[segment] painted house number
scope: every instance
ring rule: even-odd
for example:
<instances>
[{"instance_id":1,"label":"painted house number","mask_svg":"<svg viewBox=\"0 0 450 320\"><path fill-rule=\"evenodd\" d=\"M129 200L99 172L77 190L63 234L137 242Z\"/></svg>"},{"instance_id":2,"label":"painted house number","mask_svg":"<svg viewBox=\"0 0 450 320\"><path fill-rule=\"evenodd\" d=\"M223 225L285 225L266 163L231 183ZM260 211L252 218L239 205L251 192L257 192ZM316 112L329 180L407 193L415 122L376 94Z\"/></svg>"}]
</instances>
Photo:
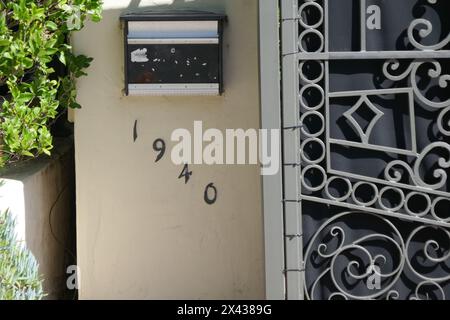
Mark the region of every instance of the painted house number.
<instances>
[{"instance_id":1,"label":"painted house number","mask_svg":"<svg viewBox=\"0 0 450 320\"><path fill-rule=\"evenodd\" d=\"M206 185L203 195L204 201L207 205L212 205L216 203L218 195L218 190L214 183L210 183ZM153 141L153 149L156 154L155 163L157 163L163 159L166 153L167 149L166 143L163 139L159 138ZM193 173L190 169L189 165L185 164L178 178L179 179L184 179L185 184L188 184ZM138 136L138 120L135 120L133 128L133 142L136 143Z\"/></svg>"},{"instance_id":2,"label":"painted house number","mask_svg":"<svg viewBox=\"0 0 450 320\"><path fill-rule=\"evenodd\" d=\"M367 29L372 30L381 30L381 8L377 5L369 5L366 12L367 14L367 24L366 22Z\"/></svg>"}]
</instances>

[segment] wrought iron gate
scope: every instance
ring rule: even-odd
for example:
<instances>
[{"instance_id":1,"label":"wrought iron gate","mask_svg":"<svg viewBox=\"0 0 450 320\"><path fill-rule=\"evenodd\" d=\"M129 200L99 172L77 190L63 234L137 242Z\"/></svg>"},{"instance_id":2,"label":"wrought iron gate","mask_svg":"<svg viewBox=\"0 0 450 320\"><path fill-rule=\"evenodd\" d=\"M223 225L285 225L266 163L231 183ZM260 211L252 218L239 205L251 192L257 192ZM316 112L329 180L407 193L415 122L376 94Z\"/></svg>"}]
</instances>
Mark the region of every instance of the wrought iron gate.
<instances>
[{"instance_id":1,"label":"wrought iron gate","mask_svg":"<svg viewBox=\"0 0 450 320\"><path fill-rule=\"evenodd\" d=\"M450 1L428 0L281 0L282 100L285 260L286 293L288 299L445 299L450 297L450 181L448 177L450 165L450 91L447 87L450 77Z\"/></svg>"}]
</instances>

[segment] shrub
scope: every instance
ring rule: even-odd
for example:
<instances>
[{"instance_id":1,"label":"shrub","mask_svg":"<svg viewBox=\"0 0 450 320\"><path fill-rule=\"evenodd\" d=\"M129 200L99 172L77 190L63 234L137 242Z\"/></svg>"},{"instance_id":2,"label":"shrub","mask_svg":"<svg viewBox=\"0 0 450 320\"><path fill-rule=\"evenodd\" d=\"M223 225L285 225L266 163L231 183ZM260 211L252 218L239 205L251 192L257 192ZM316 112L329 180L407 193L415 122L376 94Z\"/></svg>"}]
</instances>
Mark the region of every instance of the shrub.
<instances>
[{"instance_id":1,"label":"shrub","mask_svg":"<svg viewBox=\"0 0 450 320\"><path fill-rule=\"evenodd\" d=\"M69 39L70 33L81 29L89 16L94 22L101 19L101 0L0 0L0 150L0 167L11 162L44 154L50 155L52 144L51 126L63 108L80 108L76 101L75 79L86 74L84 70L88 67L92 59L82 55L73 55ZM60 69L64 72L54 72Z\"/></svg>"},{"instance_id":2,"label":"shrub","mask_svg":"<svg viewBox=\"0 0 450 320\"><path fill-rule=\"evenodd\" d=\"M8 212L2 212L0 215L0 300L38 300L43 298L42 280L38 273L38 265L33 255L16 241L14 228L15 223Z\"/></svg>"}]
</instances>

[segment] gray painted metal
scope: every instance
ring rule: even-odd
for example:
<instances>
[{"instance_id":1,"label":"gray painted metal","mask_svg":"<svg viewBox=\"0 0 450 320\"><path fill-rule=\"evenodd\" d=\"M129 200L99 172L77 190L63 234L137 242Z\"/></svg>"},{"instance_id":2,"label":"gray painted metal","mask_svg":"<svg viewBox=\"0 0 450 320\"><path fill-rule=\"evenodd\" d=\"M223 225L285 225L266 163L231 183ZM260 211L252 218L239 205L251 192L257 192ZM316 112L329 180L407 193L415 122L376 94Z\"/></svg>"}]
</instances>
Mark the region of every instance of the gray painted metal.
<instances>
[{"instance_id":1,"label":"gray painted metal","mask_svg":"<svg viewBox=\"0 0 450 320\"><path fill-rule=\"evenodd\" d=\"M155 95L158 96L164 95L181 96L210 96L219 94L219 84L209 83L202 84L200 83L187 83L185 84L129 84L128 87L129 95L132 96Z\"/></svg>"},{"instance_id":2,"label":"gray painted metal","mask_svg":"<svg viewBox=\"0 0 450 320\"><path fill-rule=\"evenodd\" d=\"M438 59L450 57L450 51L442 50L450 41L450 35L435 45L422 45L415 37L414 30L423 30L418 36L425 37L432 28L431 23L424 19L413 20L408 30L408 41L415 46L415 51L366 51L366 0L360 0L361 30L361 51L349 52L329 52L329 18L328 5L330 0L280 0L281 9L282 95L283 157L283 175L284 191L283 196L285 249L286 299L314 299L315 293L321 279L328 273L337 290L328 298L361 299L397 298L400 294L392 289L406 267L421 280L412 299L420 299L420 292L427 285L431 285L445 297L441 284L450 280L450 275L435 277L425 274L415 268L408 251L414 238L425 229L430 228L436 232L441 232L450 239L450 219L439 215L436 208L445 201L450 201L450 194L442 188L447 184L447 171L450 167L450 145L444 141L437 141L419 151L416 143L416 130L414 108L415 103L437 112L436 127L443 136L450 137L448 118L450 111L450 99L443 101L430 100L417 83L418 69L427 70L430 77L439 80L440 87L445 87L450 79L450 75L445 75ZM390 274L378 274L387 282L386 286L372 294L357 294L343 290L333 271L334 259L347 249L362 249L369 258L371 267L377 264L381 256L373 256L362 244L369 238L385 239L396 248L399 258ZM382 74L395 83L406 81L408 86L382 90L330 92L330 62L342 59L384 59ZM394 95L407 94L411 132L412 148L396 148L373 144L370 138L375 125L385 114L370 101L371 96ZM415 159L412 165L400 159L387 164L383 177L371 177L332 169L330 153L332 145L356 147L409 156ZM359 136L360 142L335 139L330 136L330 100L341 97L359 97L358 102L343 115ZM314 234L307 247L303 244L302 201L310 201L348 210L331 217ZM371 217L391 230L392 234L372 233L363 238L346 243L346 232L338 226L332 226L339 220L356 214ZM330 268L316 279L310 279L311 286L305 283L305 270L314 267L307 264L313 252L323 258L332 259ZM425 158L437 149L444 151L448 157L440 159L433 174L436 179L433 183L425 180L421 168ZM366 129L362 128L353 116L362 104L368 106L375 115ZM425 259L436 264L449 262L450 252L438 257L430 255L428 251L431 247L440 248L439 242L433 241L424 244ZM276 72L265 65L270 59L263 55L261 59L263 95L262 103L267 103L270 99L265 91L269 82L265 77ZM334 252L328 252L321 233L331 226L331 236L344 239ZM388 218L419 223L419 227L412 230L406 238ZM271 254L267 257L268 270L275 275L280 265L270 260L272 256L279 258L273 251L279 244L266 243L266 247ZM323 153L314 159L307 158L305 146L313 142L321 147ZM303 99L306 90L314 90L322 96L317 105L311 106ZM315 64L321 68L321 74L313 80L302 68L306 62ZM410 210L411 201L415 196L425 200L426 207L422 213ZM309 24L304 15L306 7L314 7L320 16L316 23ZM316 52L311 52L302 39L311 34L315 35L319 42ZM365 202L357 197L357 192L362 186L373 189L373 198ZM383 197L387 192L396 193L400 200L398 205L390 206L383 202ZM270 193L271 180L265 180L265 200L270 204L276 203L277 196ZM370 273L356 274L354 270L356 264L353 260L346 268L350 276L360 280L368 277ZM331 193L331 184L337 181L346 186L345 192L339 197ZM266 225L266 241L271 241L272 231L279 232L279 221L274 224L277 229L273 230L270 223ZM315 118L322 126L315 131L308 130L308 118ZM261 1L262 17L271 18L264 8L276 9ZM262 117L274 117L274 112L265 105ZM313 185L305 177L311 172L320 180ZM280 281L279 277L271 276L269 289L278 287L271 281ZM262 51L269 47L271 39L263 43ZM435 4L435 0L428 0L430 6ZM408 176L410 183L405 182L404 175ZM266 218L270 213L265 210Z\"/></svg>"},{"instance_id":3,"label":"gray painted metal","mask_svg":"<svg viewBox=\"0 0 450 320\"><path fill-rule=\"evenodd\" d=\"M281 123L280 78L280 66L278 5L277 1L260 0L259 4L260 50L260 72L261 112L261 127L267 129L276 129L280 130ZM266 298L270 300L285 300L284 260L284 237L282 195L282 178L281 169L277 175L263 177L263 201L264 217L266 292Z\"/></svg>"},{"instance_id":4,"label":"gray painted metal","mask_svg":"<svg viewBox=\"0 0 450 320\"><path fill-rule=\"evenodd\" d=\"M301 209L300 202L301 186L301 174L300 167L296 164L300 164L300 154L297 148L292 146L297 146L300 139L300 132L299 127L301 123L298 114L298 95L299 93L298 58L294 55L283 56L282 62L282 92L283 102L282 106L283 120L283 137L284 144L283 153L284 164L283 168L284 184L285 237L286 255L286 263L285 270L287 286L287 299L302 299L303 295L302 282L303 284L302 246L303 248ZM290 0L281 0L281 16L282 20L281 24L282 36L282 53L298 51L298 21L296 20L298 9L298 2Z\"/></svg>"},{"instance_id":5,"label":"gray painted metal","mask_svg":"<svg viewBox=\"0 0 450 320\"><path fill-rule=\"evenodd\" d=\"M141 38L129 38L128 40L128 44L184 44L219 44L219 39L217 38L147 38L149 39Z\"/></svg>"},{"instance_id":6,"label":"gray painted metal","mask_svg":"<svg viewBox=\"0 0 450 320\"><path fill-rule=\"evenodd\" d=\"M216 38L219 36L218 25L218 21L130 21L129 23L128 38L142 38L146 39L157 38Z\"/></svg>"}]
</instances>

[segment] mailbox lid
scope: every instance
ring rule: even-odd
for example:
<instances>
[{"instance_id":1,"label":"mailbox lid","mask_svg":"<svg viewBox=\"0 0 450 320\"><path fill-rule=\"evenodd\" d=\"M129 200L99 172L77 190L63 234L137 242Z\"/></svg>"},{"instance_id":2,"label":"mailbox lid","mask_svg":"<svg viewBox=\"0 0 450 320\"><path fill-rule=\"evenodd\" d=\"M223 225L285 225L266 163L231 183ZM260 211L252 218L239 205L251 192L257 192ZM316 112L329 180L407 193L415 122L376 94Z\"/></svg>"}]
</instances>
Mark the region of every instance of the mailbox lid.
<instances>
[{"instance_id":1,"label":"mailbox lid","mask_svg":"<svg viewBox=\"0 0 450 320\"><path fill-rule=\"evenodd\" d=\"M128 13L121 16L122 20L127 22L127 37L129 40L136 39L153 39L158 38L162 39L203 38L219 38L221 34L220 26L222 21L226 19L225 15L208 12L198 11L142 11L144 12Z\"/></svg>"},{"instance_id":2,"label":"mailbox lid","mask_svg":"<svg viewBox=\"0 0 450 320\"><path fill-rule=\"evenodd\" d=\"M206 11L182 10L161 11L155 10L149 10L145 11L130 12L126 13L121 16L121 20L126 21L223 21L227 19L227 16L223 14L210 12Z\"/></svg>"}]
</instances>

